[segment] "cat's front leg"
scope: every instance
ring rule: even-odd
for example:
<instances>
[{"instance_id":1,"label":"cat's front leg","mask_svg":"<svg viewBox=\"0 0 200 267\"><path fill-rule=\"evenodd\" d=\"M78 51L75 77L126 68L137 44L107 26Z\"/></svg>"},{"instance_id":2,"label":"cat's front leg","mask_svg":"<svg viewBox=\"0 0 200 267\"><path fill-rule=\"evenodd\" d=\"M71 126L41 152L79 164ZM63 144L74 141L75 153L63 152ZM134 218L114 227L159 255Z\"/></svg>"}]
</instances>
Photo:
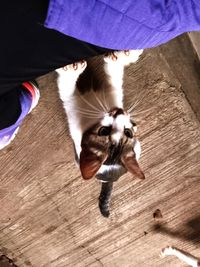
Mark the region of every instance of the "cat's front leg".
<instances>
[{"instance_id":1,"label":"cat's front leg","mask_svg":"<svg viewBox=\"0 0 200 267\"><path fill-rule=\"evenodd\" d=\"M57 81L59 92L60 97L63 102L67 101L69 98L69 97L73 95L76 88L76 83L80 75L85 69L87 65L87 62L84 60L82 61L68 65L65 66L56 70L57 74L58 72L58 77Z\"/></svg>"},{"instance_id":2,"label":"cat's front leg","mask_svg":"<svg viewBox=\"0 0 200 267\"><path fill-rule=\"evenodd\" d=\"M118 97L119 101L117 102L122 102L123 98L123 89L122 87L123 83L124 67L130 64L131 63L136 62L141 54L142 54L143 50L127 50L123 51L117 51L110 53L104 57L105 65L104 67L105 71L110 78L109 81L111 85L117 92Z\"/></svg>"}]
</instances>

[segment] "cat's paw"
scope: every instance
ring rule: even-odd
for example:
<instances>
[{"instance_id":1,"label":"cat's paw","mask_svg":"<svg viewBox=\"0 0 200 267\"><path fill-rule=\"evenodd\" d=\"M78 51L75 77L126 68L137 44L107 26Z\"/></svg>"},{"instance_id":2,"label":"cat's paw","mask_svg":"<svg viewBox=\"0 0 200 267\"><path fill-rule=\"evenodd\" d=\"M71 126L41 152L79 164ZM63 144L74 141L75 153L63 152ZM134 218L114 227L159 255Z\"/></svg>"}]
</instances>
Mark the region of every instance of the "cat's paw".
<instances>
[{"instance_id":1,"label":"cat's paw","mask_svg":"<svg viewBox=\"0 0 200 267\"><path fill-rule=\"evenodd\" d=\"M82 60L82 61L67 65L62 67L63 68L56 69L56 72L61 75L62 74L68 74L77 73L75 74L80 75L85 69L87 65L87 62L84 60Z\"/></svg>"},{"instance_id":2,"label":"cat's paw","mask_svg":"<svg viewBox=\"0 0 200 267\"><path fill-rule=\"evenodd\" d=\"M117 62L124 65L130 65L128 64L136 62L139 58L143 51L144 50L125 50L123 51L118 51L112 52L108 54L104 57L104 61L109 64L110 63L114 64L112 63L116 62L117 64Z\"/></svg>"},{"instance_id":3,"label":"cat's paw","mask_svg":"<svg viewBox=\"0 0 200 267\"><path fill-rule=\"evenodd\" d=\"M171 246L168 246L163 249L162 250L160 256L163 257L171 255L174 255L175 248Z\"/></svg>"}]
</instances>

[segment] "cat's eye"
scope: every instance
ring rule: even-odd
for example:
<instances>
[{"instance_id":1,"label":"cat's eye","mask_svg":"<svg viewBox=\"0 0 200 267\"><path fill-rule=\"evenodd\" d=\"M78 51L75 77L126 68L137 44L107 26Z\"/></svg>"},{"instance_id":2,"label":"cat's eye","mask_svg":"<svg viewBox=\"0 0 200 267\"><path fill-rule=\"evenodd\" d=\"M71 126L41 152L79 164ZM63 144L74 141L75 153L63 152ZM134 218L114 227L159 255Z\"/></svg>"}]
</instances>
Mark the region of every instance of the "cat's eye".
<instances>
[{"instance_id":1,"label":"cat's eye","mask_svg":"<svg viewBox=\"0 0 200 267\"><path fill-rule=\"evenodd\" d=\"M99 129L98 134L100 136L106 136L110 135L112 129L110 125L109 127L107 126L103 126Z\"/></svg>"},{"instance_id":2,"label":"cat's eye","mask_svg":"<svg viewBox=\"0 0 200 267\"><path fill-rule=\"evenodd\" d=\"M133 138L133 134L131 130L127 128L124 129L124 134L129 138Z\"/></svg>"}]
</instances>

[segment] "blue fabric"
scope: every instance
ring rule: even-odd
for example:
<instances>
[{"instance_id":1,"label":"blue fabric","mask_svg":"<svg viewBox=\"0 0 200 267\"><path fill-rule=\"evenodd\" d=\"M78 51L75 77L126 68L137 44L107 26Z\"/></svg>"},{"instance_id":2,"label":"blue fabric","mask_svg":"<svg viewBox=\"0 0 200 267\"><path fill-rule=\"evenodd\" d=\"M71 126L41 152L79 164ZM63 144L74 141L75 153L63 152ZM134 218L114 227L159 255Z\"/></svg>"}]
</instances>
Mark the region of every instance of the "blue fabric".
<instances>
[{"instance_id":1,"label":"blue fabric","mask_svg":"<svg viewBox=\"0 0 200 267\"><path fill-rule=\"evenodd\" d=\"M0 131L0 149L2 149L7 145L10 143L14 136L13 136L15 132L22 122L27 114L29 113L33 100L32 96L28 90L22 90L21 89L20 94L21 113L20 115L16 122L10 126L1 130Z\"/></svg>"},{"instance_id":2,"label":"blue fabric","mask_svg":"<svg viewBox=\"0 0 200 267\"><path fill-rule=\"evenodd\" d=\"M102 47L121 50L126 49L140 49L154 47L166 42L184 32L191 31L196 31L200 30L200 0L50 0L48 12L45 24L46 27L56 30L70 36Z\"/></svg>"}]
</instances>

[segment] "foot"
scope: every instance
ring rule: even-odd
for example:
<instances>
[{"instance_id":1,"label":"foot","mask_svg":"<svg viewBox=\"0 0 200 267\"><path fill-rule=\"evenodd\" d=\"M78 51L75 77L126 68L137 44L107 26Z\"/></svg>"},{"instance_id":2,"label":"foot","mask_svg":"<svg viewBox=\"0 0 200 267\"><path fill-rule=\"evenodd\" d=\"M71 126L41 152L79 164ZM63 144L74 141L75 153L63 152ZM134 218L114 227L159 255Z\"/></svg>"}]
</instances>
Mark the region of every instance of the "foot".
<instances>
[{"instance_id":1,"label":"foot","mask_svg":"<svg viewBox=\"0 0 200 267\"><path fill-rule=\"evenodd\" d=\"M68 65L65 66L56 70L57 74L58 72L58 77L57 81L59 92L60 97L63 102L67 102L72 95L74 94L76 87L76 83L80 75L85 69L87 65L87 62L83 60L84 61L82 61Z\"/></svg>"},{"instance_id":2,"label":"foot","mask_svg":"<svg viewBox=\"0 0 200 267\"><path fill-rule=\"evenodd\" d=\"M175 249L173 247L169 246L165 247L167 248L162 249L160 256L163 257L171 255L175 255L174 254Z\"/></svg>"},{"instance_id":3,"label":"foot","mask_svg":"<svg viewBox=\"0 0 200 267\"><path fill-rule=\"evenodd\" d=\"M164 248L161 253L161 257L167 256L171 256L171 255L175 256L189 265L189 266L196 267L200 266L199 263L199 262L198 258L197 258L190 254L186 252L174 247L169 246L165 248Z\"/></svg>"},{"instance_id":4,"label":"foot","mask_svg":"<svg viewBox=\"0 0 200 267\"><path fill-rule=\"evenodd\" d=\"M122 51L117 51L110 53L104 57L104 61L109 64L109 63L118 62L124 65L125 66L135 62L138 60L143 51L144 50L126 50Z\"/></svg>"},{"instance_id":5,"label":"foot","mask_svg":"<svg viewBox=\"0 0 200 267\"><path fill-rule=\"evenodd\" d=\"M78 76L84 71L87 65L87 62L85 60L81 60L83 61L78 62L68 65L65 66L56 70L56 72L60 75L64 75L71 74L69 75L76 74Z\"/></svg>"},{"instance_id":6,"label":"foot","mask_svg":"<svg viewBox=\"0 0 200 267\"><path fill-rule=\"evenodd\" d=\"M20 94L21 112L21 114L16 122L12 125L4 129L0 130L0 150L2 149L11 143L11 142L15 137L19 129L19 127L23 120L25 116L29 113L35 108L38 103L40 95L39 91L36 84L31 82L24 82L22 85L22 90Z\"/></svg>"}]
</instances>

